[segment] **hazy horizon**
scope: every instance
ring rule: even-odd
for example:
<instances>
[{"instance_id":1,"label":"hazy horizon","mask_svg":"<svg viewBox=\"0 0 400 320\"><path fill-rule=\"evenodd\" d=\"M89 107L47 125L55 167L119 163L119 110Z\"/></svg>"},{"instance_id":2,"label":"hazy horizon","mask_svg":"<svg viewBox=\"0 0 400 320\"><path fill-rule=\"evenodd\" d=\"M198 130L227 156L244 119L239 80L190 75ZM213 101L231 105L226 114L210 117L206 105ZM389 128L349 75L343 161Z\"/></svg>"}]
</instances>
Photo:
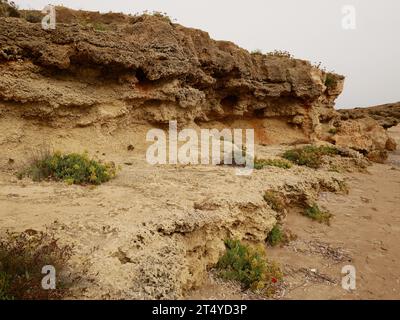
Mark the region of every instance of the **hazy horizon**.
<instances>
[{"instance_id":1,"label":"hazy horizon","mask_svg":"<svg viewBox=\"0 0 400 320\"><path fill-rule=\"evenodd\" d=\"M52 0L51 4L64 6L76 9L105 12L141 13L145 10L166 12L171 18L176 18L178 23L188 27L198 28L208 32L213 39L231 41L250 51L260 49L265 53L275 50L287 50L297 58L309 60L314 63L321 62L326 69L346 76L345 90L335 103L338 108L364 107L400 101L400 85L397 77L400 73L400 45L398 40L400 28L400 0L388 0L384 2L376 0L302 0L283 0L279 1L261 0L250 0L246 2L237 0L201 1L163 0L129 1L117 0L106 2L87 0L83 3L76 0ZM356 30L345 30L342 26L343 15L342 10L344 5L353 5L356 10ZM16 0L15 3L22 9L42 9L49 4L49 0Z\"/></svg>"}]
</instances>

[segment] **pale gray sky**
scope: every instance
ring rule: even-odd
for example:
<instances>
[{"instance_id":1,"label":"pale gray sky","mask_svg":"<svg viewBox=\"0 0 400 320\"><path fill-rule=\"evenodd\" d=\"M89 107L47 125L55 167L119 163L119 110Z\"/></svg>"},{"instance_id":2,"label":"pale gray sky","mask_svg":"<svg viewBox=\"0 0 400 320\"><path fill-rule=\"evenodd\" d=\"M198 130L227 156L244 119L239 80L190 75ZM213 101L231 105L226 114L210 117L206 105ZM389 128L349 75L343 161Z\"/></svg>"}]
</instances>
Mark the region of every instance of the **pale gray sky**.
<instances>
[{"instance_id":1,"label":"pale gray sky","mask_svg":"<svg viewBox=\"0 0 400 320\"><path fill-rule=\"evenodd\" d=\"M344 93L337 101L337 108L343 108L373 105L400 101L400 0L230 0L114 0L110 1L88 0L13 0L22 8L41 9L48 4L63 5L72 8L104 12L108 11L130 13L141 12L145 10L167 12L169 16L177 19L180 24L201 29L208 32L215 39L231 41L249 50L260 49L264 52L272 51L276 49L290 51L295 57L321 63L329 70L333 70L347 77ZM342 25L343 14L341 9L345 5L353 5L356 10L356 30L343 30Z\"/></svg>"}]
</instances>

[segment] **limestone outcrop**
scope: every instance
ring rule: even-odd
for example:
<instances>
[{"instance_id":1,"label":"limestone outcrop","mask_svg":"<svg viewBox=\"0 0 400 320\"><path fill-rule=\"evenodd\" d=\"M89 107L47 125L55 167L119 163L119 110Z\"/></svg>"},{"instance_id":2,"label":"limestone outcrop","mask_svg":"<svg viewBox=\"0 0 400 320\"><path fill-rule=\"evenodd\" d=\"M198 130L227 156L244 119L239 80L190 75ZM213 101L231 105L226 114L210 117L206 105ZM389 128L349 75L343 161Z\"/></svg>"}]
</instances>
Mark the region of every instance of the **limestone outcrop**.
<instances>
[{"instance_id":1,"label":"limestone outcrop","mask_svg":"<svg viewBox=\"0 0 400 320\"><path fill-rule=\"evenodd\" d=\"M338 126L337 132L331 138L334 144L341 147L347 147L358 151L368 157L371 161L383 163L387 158L387 151L394 151L396 148L396 144L394 140L389 137L385 129L381 126L372 118L367 117L354 120L341 121Z\"/></svg>"},{"instance_id":2,"label":"limestone outcrop","mask_svg":"<svg viewBox=\"0 0 400 320\"><path fill-rule=\"evenodd\" d=\"M387 158L387 151L392 151L396 150L397 146L396 142L388 136L386 129L396 126L400 123L400 103L396 103L364 108L346 109L338 110L341 121L337 123L337 132L332 138L333 143L342 146L346 146L361 152L374 162L384 162Z\"/></svg>"},{"instance_id":3,"label":"limestone outcrop","mask_svg":"<svg viewBox=\"0 0 400 320\"><path fill-rule=\"evenodd\" d=\"M396 126L400 123L400 102L396 102L398 103L393 103L376 106L363 108L347 109L337 110L340 112L342 120L353 119L358 119L368 117L375 119L380 125L386 129Z\"/></svg>"},{"instance_id":4,"label":"limestone outcrop","mask_svg":"<svg viewBox=\"0 0 400 320\"><path fill-rule=\"evenodd\" d=\"M17 121L23 128L28 123L53 128L69 129L90 127L115 129L132 127L136 122L160 125L176 119L182 125L199 125L215 121L228 125L237 120L254 125L253 120L261 121L260 127L255 130L257 143L281 142L268 137L270 123L262 119L275 119L294 130L292 136L283 132L277 137L296 136L298 140L312 142L323 140L352 147L366 153L384 153L385 145L392 145L383 131L378 128L371 130L371 123L359 122L359 113L337 112L334 108L335 99L343 92L344 76L322 70L306 61L293 58L287 54L278 52L270 54L250 53L230 42L212 40L206 32L181 26L161 14L134 16L120 14L77 11L57 6L57 26L55 30L43 30L40 23L41 13L34 11L21 11L14 18L7 14L0 21L0 121ZM386 112L379 109L369 112L379 118ZM386 127L397 121L395 116L381 124ZM341 120L354 119L341 125ZM332 137L332 130L339 133Z\"/></svg>"},{"instance_id":5,"label":"limestone outcrop","mask_svg":"<svg viewBox=\"0 0 400 320\"><path fill-rule=\"evenodd\" d=\"M237 118L250 118L277 117L300 127L311 137L321 120L325 121L334 115L333 102L342 90L344 77L322 71L308 62L283 55L252 54L230 42L212 40L206 32L173 24L167 17L147 15L132 17L120 15L101 15L93 13L81 13L61 8L57 11L58 22L56 30L43 30L40 23L31 23L21 18L0 18L0 97L2 105L19 104L13 111L20 117L42 119L49 125L82 126L109 121L109 117L128 118L159 123L177 119L182 123L199 122Z\"/></svg>"}]
</instances>

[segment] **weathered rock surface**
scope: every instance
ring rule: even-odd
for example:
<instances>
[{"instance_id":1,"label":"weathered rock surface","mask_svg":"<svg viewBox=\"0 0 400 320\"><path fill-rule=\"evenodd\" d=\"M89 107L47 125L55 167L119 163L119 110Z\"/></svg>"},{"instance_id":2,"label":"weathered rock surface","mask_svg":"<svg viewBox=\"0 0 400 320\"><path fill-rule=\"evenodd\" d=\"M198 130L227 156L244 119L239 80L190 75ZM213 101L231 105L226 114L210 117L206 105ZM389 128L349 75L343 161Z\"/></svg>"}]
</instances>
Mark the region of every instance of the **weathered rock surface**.
<instances>
[{"instance_id":1,"label":"weathered rock surface","mask_svg":"<svg viewBox=\"0 0 400 320\"><path fill-rule=\"evenodd\" d=\"M235 168L210 166L200 167L170 166L152 167L145 161L146 131L155 126L161 127L170 120L178 120L180 126L221 128L226 127L255 128L257 147L282 141L288 144L325 140L369 154L384 152L384 148L392 148L385 132L373 119L341 121L340 116L334 109L334 101L342 91L344 77L318 69L306 61L282 56L251 54L230 42L213 40L203 31L183 27L162 16L131 17L120 14L100 14L57 8L58 23L56 30L43 31L39 23L31 23L22 18L0 17L0 179L8 182L0 185L0 228L53 228L65 243L73 243L76 247L75 263L86 267L95 280L81 296L91 298L181 298L185 292L201 284L208 268L214 266L224 248L223 242L228 236L255 242L263 242L276 221L276 214L263 199L263 192L268 188L279 189L288 194L302 195L311 204L321 191L340 191L343 184L342 177L337 173L296 167L289 170L269 168L249 177L237 177L234 172ZM66 152L81 152L86 149L90 154L125 166L115 180L94 189L44 182L18 181L10 177L43 142ZM29 15L29 21L37 21L36 16ZM336 126L335 135L328 131Z\"/></svg>"},{"instance_id":2,"label":"weathered rock surface","mask_svg":"<svg viewBox=\"0 0 400 320\"><path fill-rule=\"evenodd\" d=\"M4 18L0 19L0 59L2 75L0 79L0 98L6 106L16 102L21 106L13 111L19 116L45 120L47 125L56 125L81 126L109 121L109 117L129 118L161 123L175 118L184 123L247 117L280 117L301 127L309 136L313 134L320 121L319 114L324 114L324 119L330 118L335 114L333 108L334 101L341 91L344 77L334 74L327 74L305 61L286 57L252 54L227 41L214 41L203 31L183 27L172 23L166 17L150 16L130 17L117 14L109 18L115 24L105 25L106 31L99 31L88 23L103 23L105 16L88 14L84 24L74 11L60 9L58 20L67 24L58 24L56 30L44 31L39 23L30 23L22 19ZM334 80L329 88L324 84L328 76ZM115 110L102 112L103 108Z\"/></svg>"},{"instance_id":3,"label":"weathered rock surface","mask_svg":"<svg viewBox=\"0 0 400 320\"><path fill-rule=\"evenodd\" d=\"M187 291L201 285L207 275L207 270L214 267L224 250L224 240L230 237L257 243L263 243L276 221L276 214L263 199L264 190L278 189L288 195L300 196L311 203L315 202L321 191L339 192L344 178L336 172L320 171L299 167L288 170L271 167L260 171L250 177L235 176L235 168L212 166L191 167L179 166L161 166L155 169L140 158L130 158L134 165L127 167L113 180L94 189L49 182L35 183L27 179L13 183L5 183L9 178L0 172L0 232L9 229L21 231L27 229L43 230L46 226L56 233L61 242L74 245L73 270L88 270L84 277L93 280L89 283L74 283L76 297L100 299L171 299L182 298ZM122 157L114 160L118 163L125 161Z\"/></svg>"},{"instance_id":4,"label":"weathered rock surface","mask_svg":"<svg viewBox=\"0 0 400 320\"><path fill-rule=\"evenodd\" d=\"M130 127L139 122L159 125L175 119L182 125L201 124L217 121L228 124L237 119L251 121L255 119L276 119L297 130L298 140L308 141L325 140L345 146L347 140L350 147L367 152L384 151L382 145L394 149L390 141L383 142L385 133L378 129L370 130L365 134L363 120L358 125L354 121L344 125L339 136L333 138L329 132L341 120L363 118L364 111L340 111L341 116L334 109L334 102L343 89L344 77L318 69L306 61L278 55L251 54L230 42L212 40L206 32L181 26L160 15L127 16L120 14L76 11L57 7L57 30L43 30L40 23L31 23L27 21L40 21L40 13L32 11L23 12L20 18L0 18L0 122L21 121L24 128L27 122L52 128L108 127L110 131ZM378 119L385 128L398 122L397 105L372 108L367 113ZM266 122L256 129L256 139L258 143L267 143L275 139L268 138L270 122ZM354 128L357 137L345 136L350 134L350 127ZM357 145L355 139L363 142Z\"/></svg>"},{"instance_id":5,"label":"weathered rock surface","mask_svg":"<svg viewBox=\"0 0 400 320\"><path fill-rule=\"evenodd\" d=\"M380 125L386 129L396 126L400 123L400 102L395 103L387 104L376 106L363 108L347 109L338 110L343 120L354 119L358 119L368 117L375 119Z\"/></svg>"},{"instance_id":6,"label":"weathered rock surface","mask_svg":"<svg viewBox=\"0 0 400 320\"><path fill-rule=\"evenodd\" d=\"M358 151L367 156L371 160L375 162L382 162L387 159L387 151L392 151L396 149L396 144L394 140L389 137L385 129L381 126L374 119L367 117L354 120L341 121L338 126L337 131L331 138L335 145L343 147L348 147Z\"/></svg>"},{"instance_id":7,"label":"weathered rock surface","mask_svg":"<svg viewBox=\"0 0 400 320\"><path fill-rule=\"evenodd\" d=\"M389 137L385 129L398 125L400 122L400 103L394 103L366 108L346 109L339 110L341 121L337 123L337 133L333 136L332 140L335 144L352 148L361 152L369 157L371 161L382 162L387 158L387 151L392 151L396 150L397 146L396 142Z\"/></svg>"}]
</instances>

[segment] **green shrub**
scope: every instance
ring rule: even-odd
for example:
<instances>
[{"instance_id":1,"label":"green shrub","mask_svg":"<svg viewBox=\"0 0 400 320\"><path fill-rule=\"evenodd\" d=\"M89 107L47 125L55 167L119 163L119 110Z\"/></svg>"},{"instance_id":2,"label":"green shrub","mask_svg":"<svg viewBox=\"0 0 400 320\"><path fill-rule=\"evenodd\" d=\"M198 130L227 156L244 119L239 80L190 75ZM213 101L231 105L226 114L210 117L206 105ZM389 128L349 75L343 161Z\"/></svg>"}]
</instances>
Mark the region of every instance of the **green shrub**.
<instances>
[{"instance_id":1,"label":"green shrub","mask_svg":"<svg viewBox=\"0 0 400 320\"><path fill-rule=\"evenodd\" d=\"M154 10L151 14L151 15L156 17L165 19L167 22L171 22L172 20L170 16L165 12L155 11Z\"/></svg>"},{"instance_id":2,"label":"green shrub","mask_svg":"<svg viewBox=\"0 0 400 320\"><path fill-rule=\"evenodd\" d=\"M270 232L267 238L267 242L272 246L276 246L279 244L280 244L284 243L286 238L284 233L280 226L277 223Z\"/></svg>"},{"instance_id":3,"label":"green shrub","mask_svg":"<svg viewBox=\"0 0 400 320\"><path fill-rule=\"evenodd\" d=\"M99 22L95 22L93 25L93 29L96 31L103 32L108 30L108 26L103 23Z\"/></svg>"},{"instance_id":4,"label":"green shrub","mask_svg":"<svg viewBox=\"0 0 400 320\"><path fill-rule=\"evenodd\" d=\"M337 81L335 77L332 73L327 73L325 81L325 86L329 88L332 88L336 86L337 85Z\"/></svg>"},{"instance_id":5,"label":"green shrub","mask_svg":"<svg viewBox=\"0 0 400 320\"><path fill-rule=\"evenodd\" d=\"M273 190L267 190L264 194L263 198L271 208L273 210L279 213L284 213L285 211L285 205L286 207L285 199L283 195L277 191Z\"/></svg>"},{"instance_id":6,"label":"green shrub","mask_svg":"<svg viewBox=\"0 0 400 320\"><path fill-rule=\"evenodd\" d=\"M262 246L255 248L243 244L238 240L228 240L225 242L226 248L226 252L220 259L217 266L220 276L224 279L237 281L241 282L245 289L258 290L263 290L268 296L274 293L276 288L275 284L282 279L282 273L279 267L274 263L268 262L265 256L265 250Z\"/></svg>"},{"instance_id":7,"label":"green shrub","mask_svg":"<svg viewBox=\"0 0 400 320\"><path fill-rule=\"evenodd\" d=\"M260 159L256 158L254 161L254 169L259 170L260 170L267 166L272 166L281 168L285 169L289 169L292 167L292 163L286 160L282 159Z\"/></svg>"},{"instance_id":8,"label":"green shrub","mask_svg":"<svg viewBox=\"0 0 400 320\"><path fill-rule=\"evenodd\" d=\"M271 246L274 247L278 245L283 246L296 239L298 237L289 230L285 230L282 225L278 223L273 228L268 235L267 239L267 243Z\"/></svg>"},{"instance_id":9,"label":"green shrub","mask_svg":"<svg viewBox=\"0 0 400 320\"><path fill-rule=\"evenodd\" d=\"M59 152L53 153L55 154L46 153L42 155L37 159L33 160L32 164L25 170L19 173L19 177L21 178L26 175L30 177L35 181L49 180L64 181L70 184L91 184L98 185L108 181L116 175L116 169L114 163L105 163L103 164L95 160L89 158L87 153L81 154L74 153L68 154L62 154Z\"/></svg>"},{"instance_id":10,"label":"green shrub","mask_svg":"<svg viewBox=\"0 0 400 320\"><path fill-rule=\"evenodd\" d=\"M60 299L64 297L69 293L68 284L69 282L64 273L66 265L72 254L72 247L59 245L53 235L48 234L31 230L20 233L10 233L8 232L0 237L0 300L37 300ZM56 270L56 288L53 290L46 290L41 287L42 280L45 275L41 273L42 268L47 265L52 265Z\"/></svg>"},{"instance_id":11,"label":"green shrub","mask_svg":"<svg viewBox=\"0 0 400 320\"><path fill-rule=\"evenodd\" d=\"M293 149L286 151L283 155L284 158L298 165L310 167L315 169L320 167L322 163L322 157L328 155L336 155L340 153L335 147L327 146L305 146L307 147Z\"/></svg>"},{"instance_id":12,"label":"green shrub","mask_svg":"<svg viewBox=\"0 0 400 320\"><path fill-rule=\"evenodd\" d=\"M146 10L140 13L136 13L132 16L131 17L130 21L133 25L134 24L139 21L141 21L145 18L153 16L163 20L168 23L178 22L177 21L177 19L173 18L170 17L166 12L154 11L151 12L151 11Z\"/></svg>"},{"instance_id":13,"label":"green shrub","mask_svg":"<svg viewBox=\"0 0 400 320\"><path fill-rule=\"evenodd\" d=\"M304 214L306 216L312 219L313 220L317 221L320 223L324 223L328 225L330 225L330 220L333 216L331 213L327 212L321 210L317 204L314 204L314 205L305 209Z\"/></svg>"}]
</instances>

